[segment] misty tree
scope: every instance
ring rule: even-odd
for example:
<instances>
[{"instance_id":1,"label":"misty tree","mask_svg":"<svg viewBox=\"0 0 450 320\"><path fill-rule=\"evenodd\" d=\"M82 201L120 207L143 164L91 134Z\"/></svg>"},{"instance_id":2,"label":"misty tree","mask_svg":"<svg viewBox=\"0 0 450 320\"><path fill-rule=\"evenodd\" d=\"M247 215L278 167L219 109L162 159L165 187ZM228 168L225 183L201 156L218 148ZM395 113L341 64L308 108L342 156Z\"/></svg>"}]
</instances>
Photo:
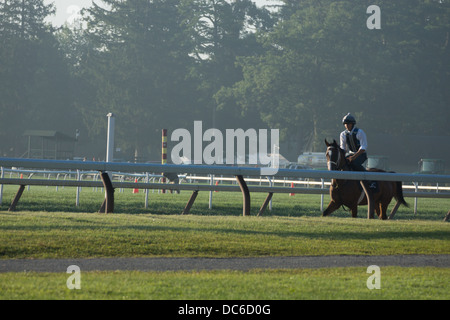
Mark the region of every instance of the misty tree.
<instances>
[{"instance_id":1,"label":"misty tree","mask_svg":"<svg viewBox=\"0 0 450 320\"><path fill-rule=\"evenodd\" d=\"M324 137L335 137L342 129L341 118L348 112L354 113L369 132L397 134L406 133L413 134L431 132L438 134L448 134L448 111L449 97L448 93L450 68L448 39L450 14L448 1L365 1L356 3L352 1L300 1L284 0L279 22L273 30L258 38L265 46L265 53L238 60L243 69L244 79L222 91L221 101L233 100L248 114L257 113L271 127L280 128L283 138L290 137L297 142L297 152L322 150ZM382 25L380 30L369 30L366 25L366 8L372 4L378 4L382 9Z\"/></svg>"},{"instance_id":2,"label":"misty tree","mask_svg":"<svg viewBox=\"0 0 450 320\"><path fill-rule=\"evenodd\" d=\"M194 49L191 54L196 58L197 62L194 73L200 84L199 91L204 93L204 100L206 112L213 120L206 119L211 126L225 128L238 125L250 126L256 122L243 119L240 111L234 103L226 103L222 102L218 104L214 96L221 88L229 86L242 79L242 68L236 65L237 57L253 55L262 52L263 48L256 40L256 31L265 32L271 29L275 22L274 17L265 8L259 8L250 0L237 0L233 1L219 0L183 0L180 7L184 18L183 23L189 36L194 42Z\"/></svg>"},{"instance_id":3,"label":"misty tree","mask_svg":"<svg viewBox=\"0 0 450 320\"><path fill-rule=\"evenodd\" d=\"M182 18L178 10L178 0L136 0L120 1L104 0L102 5L95 4L88 12L86 36L93 49L83 62L83 78L96 92L95 97L91 103L81 106L84 118L93 134L100 134L104 129L105 117L110 111L117 115L117 134L116 145L128 154L157 158L160 154L161 128L171 129L181 126L188 119L195 119L197 107L195 103L196 90L189 78L189 70L193 59L188 54L193 51L189 39L185 37L181 25Z\"/></svg>"},{"instance_id":4,"label":"misty tree","mask_svg":"<svg viewBox=\"0 0 450 320\"><path fill-rule=\"evenodd\" d=\"M133 0L121 1L103 0L88 10L85 36L90 47L89 53L81 63L83 78L96 93L91 102L80 106L91 135L104 134L104 116L110 112L117 114L118 131L116 141L127 154L149 155L154 159L159 155L161 129L192 126L194 120L206 120L210 125L211 111L216 106L213 96L223 85L230 85L242 78L241 70L235 66L236 56L248 55L262 49L254 35L255 29L267 29L273 22L267 12L258 8L249 0L236 1L144 0ZM234 123L235 113L228 108L219 117L225 123Z\"/></svg>"},{"instance_id":5,"label":"misty tree","mask_svg":"<svg viewBox=\"0 0 450 320\"><path fill-rule=\"evenodd\" d=\"M16 156L21 156L16 148L21 142L21 135L27 129L44 129L57 130L70 128L70 123L67 119L71 118L70 98L67 94L68 84L68 75L65 62L58 48L59 44L54 37L52 27L45 22L45 18L55 12L53 5L45 5L43 0L31 0L27 1L15 0L5 0L0 2L0 97L0 123L1 153Z\"/></svg>"},{"instance_id":6,"label":"misty tree","mask_svg":"<svg viewBox=\"0 0 450 320\"><path fill-rule=\"evenodd\" d=\"M23 39L27 38L28 39L37 38L44 33L49 32L49 26L44 23L45 18L51 15L55 14L56 10L53 4L44 4L43 0L29 0L25 1L21 0L4 0L0 2L0 21L1 27L0 31L3 37L18 37Z\"/></svg>"}]
</instances>

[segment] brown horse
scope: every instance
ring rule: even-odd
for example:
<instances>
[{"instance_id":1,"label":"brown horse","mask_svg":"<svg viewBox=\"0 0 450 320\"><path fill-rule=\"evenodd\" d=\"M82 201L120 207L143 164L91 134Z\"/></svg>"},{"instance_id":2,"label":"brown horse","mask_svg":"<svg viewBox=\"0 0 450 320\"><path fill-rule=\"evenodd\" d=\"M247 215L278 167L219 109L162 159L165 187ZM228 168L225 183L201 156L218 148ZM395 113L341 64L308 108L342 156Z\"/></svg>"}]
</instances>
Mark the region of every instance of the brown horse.
<instances>
[{"instance_id":1,"label":"brown horse","mask_svg":"<svg viewBox=\"0 0 450 320\"><path fill-rule=\"evenodd\" d=\"M352 217L357 218L358 205L367 205L367 197L362 189L359 181L355 180L347 180L333 179L330 188L330 194L331 200L327 208L323 213L323 216L327 216L342 206L350 207ZM387 220L386 211L393 197L397 202L391 213L389 218L392 218L401 204L408 206L403 197L402 182L378 181L378 190L373 194L374 206L375 211L380 219ZM351 170L348 164L348 161L345 156L345 151L340 148L334 139L332 144L325 141L327 148L326 156L327 158L328 170L336 170L347 171ZM379 169L372 168L367 170L373 172L387 172Z\"/></svg>"}]
</instances>

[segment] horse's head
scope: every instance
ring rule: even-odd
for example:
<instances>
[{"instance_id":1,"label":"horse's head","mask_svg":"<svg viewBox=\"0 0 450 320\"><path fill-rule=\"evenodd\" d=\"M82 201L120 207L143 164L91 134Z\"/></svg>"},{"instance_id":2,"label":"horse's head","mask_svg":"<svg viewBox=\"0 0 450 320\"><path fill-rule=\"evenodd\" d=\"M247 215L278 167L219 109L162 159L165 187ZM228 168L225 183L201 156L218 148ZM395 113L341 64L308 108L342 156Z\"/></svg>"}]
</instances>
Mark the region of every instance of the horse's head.
<instances>
[{"instance_id":1,"label":"horse's head","mask_svg":"<svg viewBox=\"0 0 450 320\"><path fill-rule=\"evenodd\" d=\"M325 142L326 146L327 144L327 149L326 154L328 170L339 170L343 169L346 164L345 152L340 147L334 139L332 143L329 143L326 139Z\"/></svg>"}]
</instances>

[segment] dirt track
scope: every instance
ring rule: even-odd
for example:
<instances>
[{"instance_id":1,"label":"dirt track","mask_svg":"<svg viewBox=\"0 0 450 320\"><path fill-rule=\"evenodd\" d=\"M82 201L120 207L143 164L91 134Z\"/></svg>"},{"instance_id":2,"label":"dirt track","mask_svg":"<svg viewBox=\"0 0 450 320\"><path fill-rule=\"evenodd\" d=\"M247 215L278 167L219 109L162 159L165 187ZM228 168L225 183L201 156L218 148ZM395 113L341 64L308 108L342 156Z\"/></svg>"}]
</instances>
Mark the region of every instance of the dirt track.
<instances>
[{"instance_id":1,"label":"dirt track","mask_svg":"<svg viewBox=\"0 0 450 320\"><path fill-rule=\"evenodd\" d=\"M419 267L432 266L450 268L450 255L404 255L382 256L361 256L339 255L337 256L316 256L282 257L234 258L104 258L82 259L22 259L0 260L0 272L27 272L31 271L40 272L66 272L69 265L77 265L81 271L131 270L146 271L217 270L240 270L244 271L254 269L291 269L314 268L343 267L367 267L371 265L384 266Z\"/></svg>"}]
</instances>

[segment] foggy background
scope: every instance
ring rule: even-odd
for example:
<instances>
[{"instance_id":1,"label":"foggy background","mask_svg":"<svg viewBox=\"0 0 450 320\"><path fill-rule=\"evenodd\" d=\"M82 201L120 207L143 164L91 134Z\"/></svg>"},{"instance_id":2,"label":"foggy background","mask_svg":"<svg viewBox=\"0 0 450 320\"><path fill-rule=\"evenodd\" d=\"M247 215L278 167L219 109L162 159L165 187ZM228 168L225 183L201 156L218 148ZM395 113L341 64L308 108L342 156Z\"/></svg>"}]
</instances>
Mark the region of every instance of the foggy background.
<instances>
[{"instance_id":1,"label":"foggy background","mask_svg":"<svg viewBox=\"0 0 450 320\"><path fill-rule=\"evenodd\" d=\"M450 161L450 36L450 0L345 1L258 1L258 7L251 0L129 0L125 1L97 0L98 6L91 6L91 0L68 1L11 0L0 2L0 155L4 157L36 157L70 159L105 160L107 115L111 111L116 115L115 159L123 161L161 162L161 130L168 129L170 155L170 133L177 128L192 130L194 121L203 121L203 128L281 129L280 154L294 163L302 152L325 152L324 139L339 139L343 116L349 112L357 118L357 124L368 136L368 154L389 158L389 169L399 172L416 172L420 159L437 159L445 162L447 173ZM381 8L381 30L369 30L365 24L370 15L365 11L372 4ZM77 8L90 9L78 13Z\"/></svg>"}]
</instances>

